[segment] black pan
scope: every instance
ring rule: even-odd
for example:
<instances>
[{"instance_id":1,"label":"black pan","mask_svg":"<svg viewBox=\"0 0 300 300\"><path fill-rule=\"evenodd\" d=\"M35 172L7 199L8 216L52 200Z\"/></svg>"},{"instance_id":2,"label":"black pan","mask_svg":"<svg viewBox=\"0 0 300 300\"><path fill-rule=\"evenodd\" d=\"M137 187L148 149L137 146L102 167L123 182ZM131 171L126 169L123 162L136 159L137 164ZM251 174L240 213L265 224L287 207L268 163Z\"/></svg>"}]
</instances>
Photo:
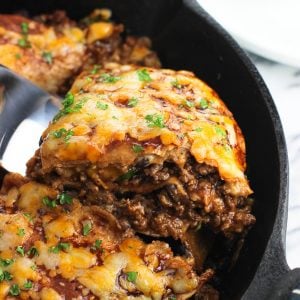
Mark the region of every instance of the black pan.
<instances>
[{"instance_id":1,"label":"black pan","mask_svg":"<svg viewBox=\"0 0 300 300\"><path fill-rule=\"evenodd\" d=\"M194 0L89 0L81 1L59 0L40 1L32 0L17 0L13 1L0 1L0 13L10 13L25 9L34 15L43 12L50 12L56 9L65 9L72 18L79 18L87 14L96 7L108 7L112 9L115 19L124 23L129 33L137 35L146 35L152 38L154 47L162 61L164 67L192 70L217 91L233 113L245 136L247 147L248 176L255 194L254 213L258 221L247 237L245 243L235 267L225 277L222 286L222 299L247 299L284 298L293 287L296 281L300 282L299 270L290 272L285 259L285 237L287 216L288 178L288 165L286 145L280 120L271 96L261 77L245 53L222 27L215 22Z\"/></svg>"}]
</instances>

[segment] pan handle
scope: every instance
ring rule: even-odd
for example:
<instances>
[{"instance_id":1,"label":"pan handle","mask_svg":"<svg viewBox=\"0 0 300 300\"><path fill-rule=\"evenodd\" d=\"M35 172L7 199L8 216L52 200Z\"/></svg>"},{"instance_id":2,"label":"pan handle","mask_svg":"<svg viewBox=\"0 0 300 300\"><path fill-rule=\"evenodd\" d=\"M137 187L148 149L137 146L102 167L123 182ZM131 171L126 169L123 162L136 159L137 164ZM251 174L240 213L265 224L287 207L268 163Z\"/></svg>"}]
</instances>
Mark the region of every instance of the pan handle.
<instances>
[{"instance_id":1,"label":"pan handle","mask_svg":"<svg viewBox=\"0 0 300 300\"><path fill-rule=\"evenodd\" d=\"M290 271L284 275L276 285L272 288L273 290L268 298L269 299L278 299L283 300L287 299L296 300L300 300L300 268L296 268L296 269Z\"/></svg>"}]
</instances>

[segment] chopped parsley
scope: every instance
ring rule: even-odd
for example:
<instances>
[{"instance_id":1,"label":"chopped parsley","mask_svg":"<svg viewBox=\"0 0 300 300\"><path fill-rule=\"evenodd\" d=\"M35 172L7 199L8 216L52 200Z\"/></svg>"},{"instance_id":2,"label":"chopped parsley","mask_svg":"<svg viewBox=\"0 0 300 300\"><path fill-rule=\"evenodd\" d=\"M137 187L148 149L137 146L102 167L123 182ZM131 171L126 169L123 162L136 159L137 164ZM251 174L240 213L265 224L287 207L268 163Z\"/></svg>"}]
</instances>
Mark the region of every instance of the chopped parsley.
<instances>
[{"instance_id":1,"label":"chopped parsley","mask_svg":"<svg viewBox=\"0 0 300 300\"><path fill-rule=\"evenodd\" d=\"M42 57L45 62L49 64L52 64L53 60L53 56L51 52L45 51L42 53Z\"/></svg>"},{"instance_id":2,"label":"chopped parsley","mask_svg":"<svg viewBox=\"0 0 300 300\"><path fill-rule=\"evenodd\" d=\"M53 208L57 206L56 200L52 200L46 196L46 198L45 196L42 200L42 203L46 206L50 208Z\"/></svg>"},{"instance_id":3,"label":"chopped parsley","mask_svg":"<svg viewBox=\"0 0 300 300\"><path fill-rule=\"evenodd\" d=\"M58 251L68 250L70 248L70 244L68 243L60 242L62 243L58 243L56 246L52 246L49 248L49 252L57 254L58 253L60 252Z\"/></svg>"},{"instance_id":4,"label":"chopped parsley","mask_svg":"<svg viewBox=\"0 0 300 300\"><path fill-rule=\"evenodd\" d=\"M138 272L128 272L126 273L127 277L127 280L130 282L135 283L138 275Z\"/></svg>"},{"instance_id":5,"label":"chopped parsley","mask_svg":"<svg viewBox=\"0 0 300 300\"><path fill-rule=\"evenodd\" d=\"M24 217L30 222L34 221L33 220L33 218L31 214L29 213L23 213Z\"/></svg>"},{"instance_id":6,"label":"chopped parsley","mask_svg":"<svg viewBox=\"0 0 300 300\"><path fill-rule=\"evenodd\" d=\"M220 136L224 138L227 136L226 131L222 128L218 126L215 126L215 132Z\"/></svg>"},{"instance_id":7,"label":"chopped parsley","mask_svg":"<svg viewBox=\"0 0 300 300\"><path fill-rule=\"evenodd\" d=\"M9 290L9 294L13 296L18 296L20 293L20 289L18 285L17 284L13 284L10 288Z\"/></svg>"},{"instance_id":8,"label":"chopped parsley","mask_svg":"<svg viewBox=\"0 0 300 300\"><path fill-rule=\"evenodd\" d=\"M198 133L202 131L203 129L199 127L194 130L194 131L198 132Z\"/></svg>"},{"instance_id":9,"label":"chopped parsley","mask_svg":"<svg viewBox=\"0 0 300 300\"><path fill-rule=\"evenodd\" d=\"M23 285L24 288L27 289L31 289L33 287L33 283L29 280L27 280Z\"/></svg>"},{"instance_id":10,"label":"chopped parsley","mask_svg":"<svg viewBox=\"0 0 300 300\"><path fill-rule=\"evenodd\" d=\"M34 257L39 255L39 253L36 247L32 246L34 247L32 247L27 251L27 255L30 256Z\"/></svg>"},{"instance_id":11,"label":"chopped parsley","mask_svg":"<svg viewBox=\"0 0 300 300\"><path fill-rule=\"evenodd\" d=\"M0 282L4 281L4 280L8 281L12 280L13 276L7 271L2 271L4 270L0 269Z\"/></svg>"},{"instance_id":12,"label":"chopped parsley","mask_svg":"<svg viewBox=\"0 0 300 300\"><path fill-rule=\"evenodd\" d=\"M96 107L102 110L107 110L108 108L108 104L104 103L98 101L96 104Z\"/></svg>"},{"instance_id":13,"label":"chopped parsley","mask_svg":"<svg viewBox=\"0 0 300 300\"><path fill-rule=\"evenodd\" d=\"M102 240L97 239L94 244L94 246L92 246L92 249L95 250L99 250L101 248Z\"/></svg>"},{"instance_id":14,"label":"chopped parsley","mask_svg":"<svg viewBox=\"0 0 300 300\"><path fill-rule=\"evenodd\" d=\"M132 146L132 150L136 153L139 153L143 151L143 147L141 145L135 144Z\"/></svg>"},{"instance_id":15,"label":"chopped parsley","mask_svg":"<svg viewBox=\"0 0 300 300\"><path fill-rule=\"evenodd\" d=\"M83 235L86 236L91 232L92 228L92 224L89 220L85 225L84 223L83 230Z\"/></svg>"},{"instance_id":16,"label":"chopped parsley","mask_svg":"<svg viewBox=\"0 0 300 300\"><path fill-rule=\"evenodd\" d=\"M134 97L130 98L127 104L129 107L135 107L138 103L138 99Z\"/></svg>"},{"instance_id":17,"label":"chopped parsley","mask_svg":"<svg viewBox=\"0 0 300 300\"><path fill-rule=\"evenodd\" d=\"M37 268L37 267L34 263L30 268L35 271Z\"/></svg>"},{"instance_id":18,"label":"chopped parsley","mask_svg":"<svg viewBox=\"0 0 300 300\"><path fill-rule=\"evenodd\" d=\"M207 109L208 107L208 103L206 99L202 98L201 100L200 98L199 105L201 109Z\"/></svg>"},{"instance_id":19,"label":"chopped parsley","mask_svg":"<svg viewBox=\"0 0 300 300\"><path fill-rule=\"evenodd\" d=\"M24 22L22 22L21 25L21 31L23 35L27 35L29 31L29 27L28 23Z\"/></svg>"},{"instance_id":20,"label":"chopped parsley","mask_svg":"<svg viewBox=\"0 0 300 300\"><path fill-rule=\"evenodd\" d=\"M98 64L94 65L93 69L91 70L90 74L94 75L98 73L98 72L101 67L101 65L96 65Z\"/></svg>"},{"instance_id":21,"label":"chopped parsley","mask_svg":"<svg viewBox=\"0 0 300 300\"><path fill-rule=\"evenodd\" d=\"M17 246L16 248L16 252L21 256L25 256L24 248L21 246Z\"/></svg>"},{"instance_id":22,"label":"chopped parsley","mask_svg":"<svg viewBox=\"0 0 300 300\"><path fill-rule=\"evenodd\" d=\"M1 257L0 262L0 266L5 267L9 266L14 263L15 260L13 259L2 259Z\"/></svg>"},{"instance_id":23,"label":"chopped parsley","mask_svg":"<svg viewBox=\"0 0 300 300\"><path fill-rule=\"evenodd\" d=\"M69 195L65 193L63 193L59 195L58 198L59 202L61 205L68 204L72 204L73 198Z\"/></svg>"},{"instance_id":24,"label":"chopped parsley","mask_svg":"<svg viewBox=\"0 0 300 300\"><path fill-rule=\"evenodd\" d=\"M94 80L90 77L88 76L85 78L88 83L90 83Z\"/></svg>"},{"instance_id":25,"label":"chopped parsley","mask_svg":"<svg viewBox=\"0 0 300 300\"><path fill-rule=\"evenodd\" d=\"M180 85L177 78L176 80L172 81L171 84L173 86L177 88L177 89L181 89L182 87L181 83Z\"/></svg>"},{"instance_id":26,"label":"chopped parsley","mask_svg":"<svg viewBox=\"0 0 300 300\"><path fill-rule=\"evenodd\" d=\"M25 229L23 228L18 228L17 233L18 236L23 237L25 234Z\"/></svg>"},{"instance_id":27,"label":"chopped parsley","mask_svg":"<svg viewBox=\"0 0 300 300\"><path fill-rule=\"evenodd\" d=\"M56 138L62 138L63 136L64 142L68 143L71 138L74 134L75 133L71 130L66 130L65 128L61 128L57 130L52 132L52 135Z\"/></svg>"},{"instance_id":28,"label":"chopped parsley","mask_svg":"<svg viewBox=\"0 0 300 300\"><path fill-rule=\"evenodd\" d=\"M133 178L136 173L136 169L134 168L130 169L129 168L128 172L124 173L123 175L119 176L118 180L121 181L125 180L129 180Z\"/></svg>"},{"instance_id":29,"label":"chopped parsley","mask_svg":"<svg viewBox=\"0 0 300 300\"><path fill-rule=\"evenodd\" d=\"M138 78L140 81L147 82L151 82L152 80L147 70L145 69L141 69L137 71Z\"/></svg>"},{"instance_id":30,"label":"chopped parsley","mask_svg":"<svg viewBox=\"0 0 300 300\"><path fill-rule=\"evenodd\" d=\"M18 40L18 45L23 48L28 48L30 47L30 43L29 42L26 38L22 38Z\"/></svg>"},{"instance_id":31,"label":"chopped parsley","mask_svg":"<svg viewBox=\"0 0 300 300\"><path fill-rule=\"evenodd\" d=\"M164 117L161 115L157 114L153 114L151 115L146 115L145 119L146 119L149 128L150 127L154 127L163 128L165 127L164 122Z\"/></svg>"},{"instance_id":32,"label":"chopped parsley","mask_svg":"<svg viewBox=\"0 0 300 300\"><path fill-rule=\"evenodd\" d=\"M172 295L173 296L169 296L168 299L169 300L176 300L177 299L176 296Z\"/></svg>"},{"instance_id":33,"label":"chopped parsley","mask_svg":"<svg viewBox=\"0 0 300 300\"><path fill-rule=\"evenodd\" d=\"M15 56L15 58L19 60L20 58L21 60L21 56L22 57L20 53L16 53Z\"/></svg>"},{"instance_id":34,"label":"chopped parsley","mask_svg":"<svg viewBox=\"0 0 300 300\"><path fill-rule=\"evenodd\" d=\"M71 106L74 102L74 95L72 93L68 92L62 102L62 104L64 107L65 108Z\"/></svg>"},{"instance_id":35,"label":"chopped parsley","mask_svg":"<svg viewBox=\"0 0 300 300\"><path fill-rule=\"evenodd\" d=\"M190 108L194 107L194 103L188 100L184 100L183 103L183 105Z\"/></svg>"},{"instance_id":36,"label":"chopped parsley","mask_svg":"<svg viewBox=\"0 0 300 300\"><path fill-rule=\"evenodd\" d=\"M122 77L115 76L109 75L111 74L104 73L100 75L100 80L105 83L114 83L120 80L121 78Z\"/></svg>"}]
</instances>

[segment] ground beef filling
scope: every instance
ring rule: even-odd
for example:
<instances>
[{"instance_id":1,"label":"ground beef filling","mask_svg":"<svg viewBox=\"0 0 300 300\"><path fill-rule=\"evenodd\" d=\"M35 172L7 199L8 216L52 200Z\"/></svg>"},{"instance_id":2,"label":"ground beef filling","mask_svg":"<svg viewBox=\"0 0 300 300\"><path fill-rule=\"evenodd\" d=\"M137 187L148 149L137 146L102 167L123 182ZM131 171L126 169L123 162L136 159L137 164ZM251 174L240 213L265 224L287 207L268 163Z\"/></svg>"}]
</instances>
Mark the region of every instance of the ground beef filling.
<instances>
[{"instance_id":1,"label":"ground beef filling","mask_svg":"<svg viewBox=\"0 0 300 300\"><path fill-rule=\"evenodd\" d=\"M166 237L171 236L176 239L180 239L189 228L198 230L202 226L208 227L216 233L223 232L227 237L231 237L238 233L244 232L256 221L251 213L252 199L243 197L232 196L226 193L225 184L220 178L215 168L204 164L198 164L192 156L188 158L184 167L180 169L173 161L166 161L161 164L147 164L139 161L120 177L116 179L110 190L106 190L99 186L99 182L94 177L90 178L82 168L82 172L76 167L64 168L63 171L59 169L46 176L41 173L41 164L37 154L28 165L28 175L36 179L42 178L47 184L51 184L62 190L75 190L80 198L88 204L97 204L117 216L124 228L131 227L138 232L149 235Z\"/></svg>"}]
</instances>

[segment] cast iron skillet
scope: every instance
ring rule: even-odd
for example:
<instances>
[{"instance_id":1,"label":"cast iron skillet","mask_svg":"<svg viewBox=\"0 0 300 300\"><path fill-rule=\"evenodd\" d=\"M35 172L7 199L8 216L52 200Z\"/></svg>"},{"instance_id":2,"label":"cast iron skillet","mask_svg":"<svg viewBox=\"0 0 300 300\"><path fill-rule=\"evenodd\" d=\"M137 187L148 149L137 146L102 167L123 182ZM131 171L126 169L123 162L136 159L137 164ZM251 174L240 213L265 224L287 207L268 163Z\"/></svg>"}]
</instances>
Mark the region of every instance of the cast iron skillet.
<instances>
[{"instance_id":1,"label":"cast iron skillet","mask_svg":"<svg viewBox=\"0 0 300 300\"><path fill-rule=\"evenodd\" d=\"M196 0L91 0L80 1L58 0L38 1L34 0L17 0L13 1L0 1L0 13L10 13L24 9L34 14L52 11L56 9L65 9L72 18L81 18L93 9L99 7L107 7L112 9L115 19L124 23L129 33L149 36L153 41L153 45L162 61L164 67L192 70L217 91L233 113L245 136L247 147L248 176L255 194L254 214L258 220L248 235L236 265L225 277L221 295L225 299L261 299L270 298L274 299L286 297L295 286L296 281L300 282L299 269L290 272L285 259L285 238L287 215L288 165L286 145L279 117L271 97L262 79L253 65L245 54L232 38L197 4ZM6 119L8 125L12 117Z\"/></svg>"}]
</instances>

